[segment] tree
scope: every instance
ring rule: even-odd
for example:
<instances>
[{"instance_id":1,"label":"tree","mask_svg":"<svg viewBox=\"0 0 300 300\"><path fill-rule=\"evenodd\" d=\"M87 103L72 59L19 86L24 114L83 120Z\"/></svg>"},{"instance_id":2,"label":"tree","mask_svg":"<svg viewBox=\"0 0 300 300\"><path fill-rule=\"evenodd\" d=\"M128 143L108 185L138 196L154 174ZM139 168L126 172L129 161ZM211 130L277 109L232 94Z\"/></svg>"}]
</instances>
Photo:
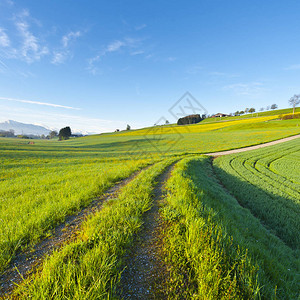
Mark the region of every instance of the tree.
<instances>
[{"instance_id":1,"label":"tree","mask_svg":"<svg viewBox=\"0 0 300 300\"><path fill-rule=\"evenodd\" d=\"M250 113L254 113L255 112L255 108L250 108L248 112Z\"/></svg>"},{"instance_id":2,"label":"tree","mask_svg":"<svg viewBox=\"0 0 300 300\"><path fill-rule=\"evenodd\" d=\"M50 131L49 135L51 139L57 136L58 135L57 131L53 130L55 131Z\"/></svg>"},{"instance_id":3,"label":"tree","mask_svg":"<svg viewBox=\"0 0 300 300\"><path fill-rule=\"evenodd\" d=\"M245 110L245 113L247 113L249 112L249 108L245 108L244 112Z\"/></svg>"},{"instance_id":4,"label":"tree","mask_svg":"<svg viewBox=\"0 0 300 300\"><path fill-rule=\"evenodd\" d=\"M272 111L273 110L278 108L278 105L276 104L272 104L271 107Z\"/></svg>"},{"instance_id":5,"label":"tree","mask_svg":"<svg viewBox=\"0 0 300 300\"><path fill-rule=\"evenodd\" d=\"M267 111L270 110L270 106L267 106L266 109Z\"/></svg>"},{"instance_id":6,"label":"tree","mask_svg":"<svg viewBox=\"0 0 300 300\"><path fill-rule=\"evenodd\" d=\"M237 116L241 113L238 111L237 111L233 114L236 116Z\"/></svg>"},{"instance_id":7,"label":"tree","mask_svg":"<svg viewBox=\"0 0 300 300\"><path fill-rule=\"evenodd\" d=\"M168 119L167 121L166 119L165 124L168 125L169 123Z\"/></svg>"},{"instance_id":8,"label":"tree","mask_svg":"<svg viewBox=\"0 0 300 300\"><path fill-rule=\"evenodd\" d=\"M260 109L261 112L265 110L264 109L263 107L261 108Z\"/></svg>"},{"instance_id":9,"label":"tree","mask_svg":"<svg viewBox=\"0 0 300 300\"><path fill-rule=\"evenodd\" d=\"M300 102L300 94L297 95L294 95L294 96L290 98L289 103L289 104L293 106L293 116L295 112L295 108Z\"/></svg>"},{"instance_id":10,"label":"tree","mask_svg":"<svg viewBox=\"0 0 300 300\"><path fill-rule=\"evenodd\" d=\"M127 124L126 130L130 130L131 129L130 125Z\"/></svg>"},{"instance_id":11,"label":"tree","mask_svg":"<svg viewBox=\"0 0 300 300\"><path fill-rule=\"evenodd\" d=\"M244 111L240 111L239 114L241 115L245 113Z\"/></svg>"},{"instance_id":12,"label":"tree","mask_svg":"<svg viewBox=\"0 0 300 300\"><path fill-rule=\"evenodd\" d=\"M65 127L61 129L60 128L59 134L59 138L60 142L61 140L65 140L69 139L69 138L71 135L71 131L70 127Z\"/></svg>"},{"instance_id":13,"label":"tree","mask_svg":"<svg viewBox=\"0 0 300 300\"><path fill-rule=\"evenodd\" d=\"M196 115L191 115L183 117L178 119L177 124L178 125L194 124L198 123L203 120L202 119L199 114L194 114Z\"/></svg>"}]
</instances>

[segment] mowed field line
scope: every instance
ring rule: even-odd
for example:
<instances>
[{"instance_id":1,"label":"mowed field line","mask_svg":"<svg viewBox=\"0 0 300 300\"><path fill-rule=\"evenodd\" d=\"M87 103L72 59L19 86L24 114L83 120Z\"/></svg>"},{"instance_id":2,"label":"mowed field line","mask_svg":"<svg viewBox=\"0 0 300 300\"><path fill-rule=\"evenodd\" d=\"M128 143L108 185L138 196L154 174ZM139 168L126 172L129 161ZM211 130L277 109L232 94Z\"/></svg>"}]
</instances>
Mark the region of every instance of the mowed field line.
<instances>
[{"instance_id":1,"label":"mowed field line","mask_svg":"<svg viewBox=\"0 0 300 300\"><path fill-rule=\"evenodd\" d=\"M73 215L68 216L65 221L54 228L51 236L42 240L33 247L33 251L29 249L16 255L12 260L7 268L0 276L0 298L7 296L12 292L16 285L20 284L25 279L32 274L41 264L45 256L49 255L54 251L71 241L75 238L82 224L87 218L89 216L100 210L105 202L116 197L120 190L139 175L144 170L148 169L151 165L135 172L127 178L120 181L105 192L100 196L96 198L87 206L80 211Z\"/></svg>"},{"instance_id":2,"label":"mowed field line","mask_svg":"<svg viewBox=\"0 0 300 300\"><path fill-rule=\"evenodd\" d=\"M230 150L217 152L207 153L203 153L203 154L211 156L219 156L232 154L245 152L248 151L262 148L278 144L296 139L300 137L300 133L296 135L292 136L274 141L257 145L252 146L248 147Z\"/></svg>"},{"instance_id":3,"label":"mowed field line","mask_svg":"<svg viewBox=\"0 0 300 300\"><path fill-rule=\"evenodd\" d=\"M153 203L151 209L145 214L143 227L134 244L131 253L127 254L126 261L126 267L122 274L120 282L120 297L123 299L167 299L167 295L164 291L164 283L167 279L167 269L162 256L163 234L164 225L159 212L160 207L163 201L164 189L166 183L175 165L179 161L176 161L166 168L166 170L158 177L154 192Z\"/></svg>"}]
</instances>

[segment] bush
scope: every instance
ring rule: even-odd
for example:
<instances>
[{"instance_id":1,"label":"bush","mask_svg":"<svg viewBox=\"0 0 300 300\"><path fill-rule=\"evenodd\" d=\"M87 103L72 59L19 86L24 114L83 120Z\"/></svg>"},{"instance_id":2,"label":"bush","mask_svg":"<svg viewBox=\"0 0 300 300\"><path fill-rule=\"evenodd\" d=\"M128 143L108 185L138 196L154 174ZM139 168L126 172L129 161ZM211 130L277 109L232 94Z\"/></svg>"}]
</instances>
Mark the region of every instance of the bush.
<instances>
[{"instance_id":1,"label":"bush","mask_svg":"<svg viewBox=\"0 0 300 300\"><path fill-rule=\"evenodd\" d=\"M299 119L300 117L300 113L295 113L294 115L292 114L283 115L281 118L282 120L295 119L293 118L297 119L295 118Z\"/></svg>"}]
</instances>

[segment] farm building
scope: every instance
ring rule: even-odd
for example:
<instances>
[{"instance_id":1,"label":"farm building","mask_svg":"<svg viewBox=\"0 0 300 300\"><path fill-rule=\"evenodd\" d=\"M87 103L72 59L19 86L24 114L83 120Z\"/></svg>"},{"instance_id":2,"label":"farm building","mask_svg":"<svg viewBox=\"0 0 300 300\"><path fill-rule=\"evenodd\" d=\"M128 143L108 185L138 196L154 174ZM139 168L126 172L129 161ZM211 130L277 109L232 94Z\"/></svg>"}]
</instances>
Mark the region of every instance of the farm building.
<instances>
[{"instance_id":1,"label":"farm building","mask_svg":"<svg viewBox=\"0 0 300 300\"><path fill-rule=\"evenodd\" d=\"M212 118L219 117L228 117L229 115L221 113L216 113L218 114L215 114L211 116Z\"/></svg>"}]
</instances>

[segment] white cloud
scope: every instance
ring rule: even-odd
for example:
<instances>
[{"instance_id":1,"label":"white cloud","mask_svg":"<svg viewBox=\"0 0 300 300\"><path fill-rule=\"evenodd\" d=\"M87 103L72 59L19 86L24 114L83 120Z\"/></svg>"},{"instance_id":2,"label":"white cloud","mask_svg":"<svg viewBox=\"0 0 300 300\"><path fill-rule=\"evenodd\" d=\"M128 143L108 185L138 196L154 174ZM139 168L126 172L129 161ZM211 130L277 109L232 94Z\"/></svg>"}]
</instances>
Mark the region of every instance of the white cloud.
<instances>
[{"instance_id":1,"label":"white cloud","mask_svg":"<svg viewBox=\"0 0 300 300\"><path fill-rule=\"evenodd\" d=\"M75 40L82 35L80 31L74 32L73 31L69 32L66 36L65 34L62 39L62 44L64 48L67 48L72 40Z\"/></svg>"},{"instance_id":2,"label":"white cloud","mask_svg":"<svg viewBox=\"0 0 300 300\"><path fill-rule=\"evenodd\" d=\"M105 51L106 52L111 52L118 51L121 47L125 45L125 43L121 41L117 40L118 41L115 41L108 45Z\"/></svg>"},{"instance_id":3,"label":"white cloud","mask_svg":"<svg viewBox=\"0 0 300 300\"><path fill-rule=\"evenodd\" d=\"M286 68L284 69L286 70L299 70L300 68L300 64L295 64L290 66Z\"/></svg>"},{"instance_id":4,"label":"white cloud","mask_svg":"<svg viewBox=\"0 0 300 300\"><path fill-rule=\"evenodd\" d=\"M10 41L8 36L3 28L0 28L0 47L9 47L10 45Z\"/></svg>"},{"instance_id":5,"label":"white cloud","mask_svg":"<svg viewBox=\"0 0 300 300\"><path fill-rule=\"evenodd\" d=\"M94 75L99 74L99 70L95 64L100 61L102 57L103 57L109 53L117 52L118 51L122 48L127 48L129 49L128 53L131 55L135 55L142 54L145 52L143 50L137 49L139 47L142 40L140 39L129 38L125 38L121 40L116 40L110 43L101 51L95 56L89 59L88 61L88 65L87 69L90 73Z\"/></svg>"},{"instance_id":6,"label":"white cloud","mask_svg":"<svg viewBox=\"0 0 300 300\"><path fill-rule=\"evenodd\" d=\"M51 61L52 64L56 64L56 65L64 63L67 58L68 58L68 54L70 54L66 51L61 51L63 52L54 52L53 57Z\"/></svg>"},{"instance_id":7,"label":"white cloud","mask_svg":"<svg viewBox=\"0 0 300 300\"><path fill-rule=\"evenodd\" d=\"M138 51L134 51L130 53L132 56L144 54L144 51L140 50L136 50Z\"/></svg>"},{"instance_id":8,"label":"white cloud","mask_svg":"<svg viewBox=\"0 0 300 300\"><path fill-rule=\"evenodd\" d=\"M4 0L0 1L0 6L5 6L10 7L14 5L14 2L10 0Z\"/></svg>"},{"instance_id":9,"label":"white cloud","mask_svg":"<svg viewBox=\"0 0 300 300\"><path fill-rule=\"evenodd\" d=\"M69 50L71 42L76 40L76 39L82 35L83 34L79 31L77 31L75 32L72 31L62 37L61 44L62 42L62 47L53 52L53 56L51 60L51 63L57 65L64 63L67 59L71 57L72 55L71 51Z\"/></svg>"},{"instance_id":10,"label":"white cloud","mask_svg":"<svg viewBox=\"0 0 300 300\"><path fill-rule=\"evenodd\" d=\"M30 63L31 62L38 60L43 56L49 53L48 47L40 45L40 42L38 38L30 31L30 27L28 22L27 19L30 15L28 10L23 10L21 14L19 14L16 18L15 25L22 39L21 46L19 50L13 51L19 56L23 59Z\"/></svg>"},{"instance_id":11,"label":"white cloud","mask_svg":"<svg viewBox=\"0 0 300 300\"><path fill-rule=\"evenodd\" d=\"M0 97L0 100L8 101L12 101L24 103L40 105L53 107L60 108L76 110L80 110L79 108L75 108L73 107L67 106L56 104L46 102L34 101L30 100L18 99L14 98Z\"/></svg>"},{"instance_id":12,"label":"white cloud","mask_svg":"<svg viewBox=\"0 0 300 300\"><path fill-rule=\"evenodd\" d=\"M26 61L31 62L35 60L39 60L42 56L48 53L48 51L47 47L41 47L39 44L37 37L34 36L29 30L29 25L25 22L17 22L16 25L23 39L23 44L21 50L21 54L25 59Z\"/></svg>"},{"instance_id":13,"label":"white cloud","mask_svg":"<svg viewBox=\"0 0 300 300\"><path fill-rule=\"evenodd\" d=\"M92 75L96 75L100 73L99 70L100 69L96 66L94 65L101 59L101 55L96 55L98 56L93 57L88 60L88 65L87 69Z\"/></svg>"},{"instance_id":14,"label":"white cloud","mask_svg":"<svg viewBox=\"0 0 300 300\"><path fill-rule=\"evenodd\" d=\"M71 45L78 37L82 36L82 31L71 31L63 36L61 39L61 45L55 49L49 49L47 45L42 40L31 28L32 25L37 25L38 27L42 27L42 25L38 20L31 18L29 10L23 9L19 14L15 14L12 18L13 23L17 30L17 38L14 42L15 45L12 45L12 41L9 37L4 28L0 28L0 47L1 53L4 58L25 60L26 62L31 63L35 61L38 61L43 57L47 55L51 55L51 63L56 64L62 64L66 59L70 58L72 54L70 50Z\"/></svg>"}]
</instances>

